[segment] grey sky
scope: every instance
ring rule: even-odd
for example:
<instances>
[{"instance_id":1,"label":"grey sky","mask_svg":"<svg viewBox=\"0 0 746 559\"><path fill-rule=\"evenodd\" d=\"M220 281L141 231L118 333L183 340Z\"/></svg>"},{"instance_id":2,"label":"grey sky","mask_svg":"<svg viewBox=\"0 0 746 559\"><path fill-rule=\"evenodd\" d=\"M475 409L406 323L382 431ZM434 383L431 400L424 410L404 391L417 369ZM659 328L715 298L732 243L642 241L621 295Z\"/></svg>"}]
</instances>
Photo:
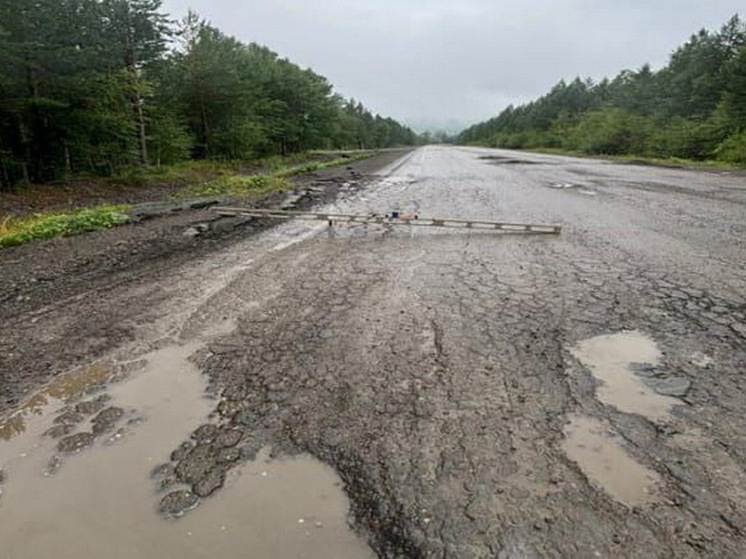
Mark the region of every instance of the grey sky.
<instances>
[{"instance_id":1,"label":"grey sky","mask_svg":"<svg viewBox=\"0 0 746 559\"><path fill-rule=\"evenodd\" d=\"M744 7L742 1L732 0L544 0L165 0L164 9L179 18L190 8L228 34L247 42L261 43L297 63L327 77L339 93L362 100L370 109L417 127L461 125L489 118L511 103L522 103L542 94L562 78L612 76L624 68L636 68L649 61L656 68L665 63L670 52L701 27L715 29Z\"/></svg>"}]
</instances>

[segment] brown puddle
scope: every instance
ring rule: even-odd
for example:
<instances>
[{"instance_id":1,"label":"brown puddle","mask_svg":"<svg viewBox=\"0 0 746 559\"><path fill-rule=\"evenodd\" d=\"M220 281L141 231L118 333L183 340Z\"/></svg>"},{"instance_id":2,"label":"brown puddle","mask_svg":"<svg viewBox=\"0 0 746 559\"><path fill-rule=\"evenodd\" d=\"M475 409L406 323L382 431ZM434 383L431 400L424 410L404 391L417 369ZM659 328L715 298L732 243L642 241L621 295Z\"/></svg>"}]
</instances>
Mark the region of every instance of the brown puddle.
<instances>
[{"instance_id":1,"label":"brown puddle","mask_svg":"<svg viewBox=\"0 0 746 559\"><path fill-rule=\"evenodd\" d=\"M22 434L26 431L30 416L43 414L45 409L53 404L77 398L90 389L101 386L113 377L114 373L109 364L103 363L95 363L56 378L47 386L27 399L20 407L6 418L0 418L0 440L9 441L13 438Z\"/></svg>"},{"instance_id":2,"label":"brown puddle","mask_svg":"<svg viewBox=\"0 0 746 559\"><path fill-rule=\"evenodd\" d=\"M569 458L576 462L591 483L599 486L616 500L630 507L646 504L657 501L655 489L661 478L653 471L636 462L614 438L600 421L586 416L575 415L570 417L570 422L565 428L566 439L563 443L563 449Z\"/></svg>"},{"instance_id":3,"label":"brown puddle","mask_svg":"<svg viewBox=\"0 0 746 559\"><path fill-rule=\"evenodd\" d=\"M54 413L63 405L59 399L67 397L65 388L46 389L10 418L16 427L4 427L13 434L0 444L0 468L5 471L0 517L0 539L3 559L29 559L55 557L159 558L164 557L197 558L221 556L340 558L372 557L371 549L347 527L348 503L334 471L309 457L268 462L262 459L238 468L227 478L226 487L179 521L165 520L155 511L160 498L150 474L155 466L168 461L168 454L205 421L215 404L205 398L205 380L188 358L200 345L192 344L164 349L145 356L147 364L142 371L108 387L109 404L133 411L141 421L125 424L115 438L97 439L93 446L75 455L63 456L61 466L54 476L44 475L57 441L40 435L53 424ZM88 386L72 377L60 380L58 387Z\"/></svg>"},{"instance_id":4,"label":"brown puddle","mask_svg":"<svg viewBox=\"0 0 746 559\"><path fill-rule=\"evenodd\" d=\"M341 487L341 481L334 470L310 456L268 460L264 450L255 461L246 465L230 476L223 491L214 499L208 499L175 525L189 537L184 543L191 547L199 541L207 555L233 557L238 550L252 550L248 556L260 558L309 558L369 559L375 557L371 549L351 531L347 523L349 503Z\"/></svg>"},{"instance_id":5,"label":"brown puddle","mask_svg":"<svg viewBox=\"0 0 746 559\"><path fill-rule=\"evenodd\" d=\"M580 342L570 350L574 357L589 369L595 378L601 381L601 385L597 388L597 396L599 400L624 412L638 414L652 421L662 421L668 418L672 406L680 402L674 398L658 394L648 387L631 369L632 363L646 363L654 366L659 364L661 355L654 341L637 331L624 331L616 334L599 336Z\"/></svg>"}]
</instances>

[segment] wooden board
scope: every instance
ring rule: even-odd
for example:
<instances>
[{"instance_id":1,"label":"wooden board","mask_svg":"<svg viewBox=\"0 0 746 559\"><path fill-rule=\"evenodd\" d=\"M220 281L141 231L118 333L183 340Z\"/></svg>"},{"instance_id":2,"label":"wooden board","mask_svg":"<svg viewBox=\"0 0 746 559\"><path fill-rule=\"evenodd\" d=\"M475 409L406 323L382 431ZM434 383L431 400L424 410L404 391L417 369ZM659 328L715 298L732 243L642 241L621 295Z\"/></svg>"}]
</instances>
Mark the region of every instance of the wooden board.
<instances>
[{"instance_id":1,"label":"wooden board","mask_svg":"<svg viewBox=\"0 0 746 559\"><path fill-rule=\"evenodd\" d=\"M394 217L389 215L367 214L353 214L262 209L235 207L213 207L211 210L223 216L241 216L276 219L302 219L326 221L331 224L335 222L362 223L408 226L424 226L469 229L483 229L517 233L556 234L561 233L561 226L554 224L534 224L448 218Z\"/></svg>"}]
</instances>

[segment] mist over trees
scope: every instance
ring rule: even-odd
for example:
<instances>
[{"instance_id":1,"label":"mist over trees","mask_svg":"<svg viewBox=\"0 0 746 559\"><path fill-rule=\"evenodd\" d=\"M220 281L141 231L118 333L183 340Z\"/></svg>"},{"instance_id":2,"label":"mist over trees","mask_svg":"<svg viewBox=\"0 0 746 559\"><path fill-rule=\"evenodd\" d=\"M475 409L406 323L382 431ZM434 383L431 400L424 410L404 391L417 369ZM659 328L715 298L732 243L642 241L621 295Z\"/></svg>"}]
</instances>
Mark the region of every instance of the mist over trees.
<instances>
[{"instance_id":1,"label":"mist over trees","mask_svg":"<svg viewBox=\"0 0 746 559\"><path fill-rule=\"evenodd\" d=\"M324 148L378 148L415 143L414 132L393 120L374 115L360 103L339 97L324 77L300 67L257 44L246 44L226 35L192 13L178 23L162 12L161 0L0 0L0 191L21 182L47 182L84 174L106 177L135 166L172 164L192 158L244 159Z\"/></svg>"},{"instance_id":2,"label":"mist over trees","mask_svg":"<svg viewBox=\"0 0 746 559\"><path fill-rule=\"evenodd\" d=\"M560 148L592 154L630 154L661 158L716 159L731 163L746 164L746 24L735 15L717 32L701 30L673 52L667 65L656 72L647 64L636 70L623 70L614 78L595 83L588 79L577 78L569 83L561 81L539 99L518 107L510 106L496 117L468 128L460 134L458 142L510 148Z\"/></svg>"}]
</instances>

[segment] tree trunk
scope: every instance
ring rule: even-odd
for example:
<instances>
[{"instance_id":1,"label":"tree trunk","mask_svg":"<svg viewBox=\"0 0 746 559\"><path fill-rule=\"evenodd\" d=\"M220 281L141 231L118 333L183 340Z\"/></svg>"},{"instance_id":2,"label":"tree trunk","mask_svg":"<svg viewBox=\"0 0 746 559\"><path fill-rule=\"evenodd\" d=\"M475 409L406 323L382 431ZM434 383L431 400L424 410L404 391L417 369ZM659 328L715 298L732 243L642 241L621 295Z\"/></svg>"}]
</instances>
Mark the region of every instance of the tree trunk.
<instances>
[{"instance_id":1,"label":"tree trunk","mask_svg":"<svg viewBox=\"0 0 746 559\"><path fill-rule=\"evenodd\" d=\"M144 101L138 93L134 102L135 104L138 132L138 136L140 160L141 165L146 166L149 164L147 145L146 125L144 116L143 105Z\"/></svg>"},{"instance_id":2,"label":"tree trunk","mask_svg":"<svg viewBox=\"0 0 746 559\"><path fill-rule=\"evenodd\" d=\"M64 143L65 172L66 178L72 176L73 172L72 165L72 161L69 147L67 143Z\"/></svg>"},{"instance_id":3,"label":"tree trunk","mask_svg":"<svg viewBox=\"0 0 746 559\"><path fill-rule=\"evenodd\" d=\"M204 151L203 155L206 160L209 156L210 152L210 142L209 137L210 133L210 129L206 113L205 105L203 96L200 93L200 107L202 126Z\"/></svg>"},{"instance_id":4,"label":"tree trunk","mask_svg":"<svg viewBox=\"0 0 746 559\"><path fill-rule=\"evenodd\" d=\"M125 35L125 68L130 73L132 91L130 97L137 133L138 152L140 164L144 167L148 165L147 139L145 118L143 108L144 100L138 88L139 82L137 52L136 54L135 38L133 37L135 24L132 12L128 10L127 17L127 27Z\"/></svg>"}]
</instances>

